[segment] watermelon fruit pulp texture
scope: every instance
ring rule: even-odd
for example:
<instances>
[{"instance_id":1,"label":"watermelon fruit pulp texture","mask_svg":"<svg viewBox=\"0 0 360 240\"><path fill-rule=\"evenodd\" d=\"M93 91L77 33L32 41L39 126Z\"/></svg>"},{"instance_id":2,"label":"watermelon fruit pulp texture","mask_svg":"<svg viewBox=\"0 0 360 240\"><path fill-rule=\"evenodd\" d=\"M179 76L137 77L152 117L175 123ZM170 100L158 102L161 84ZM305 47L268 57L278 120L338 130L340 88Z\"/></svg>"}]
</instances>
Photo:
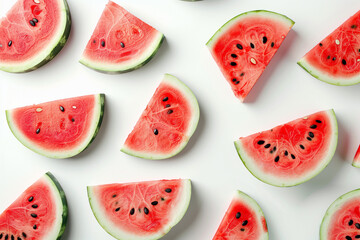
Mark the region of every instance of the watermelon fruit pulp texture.
<instances>
[{"instance_id":1,"label":"watermelon fruit pulp texture","mask_svg":"<svg viewBox=\"0 0 360 240\"><path fill-rule=\"evenodd\" d=\"M110 1L105 8L99 21L82 55L80 62L86 66L102 72L126 72L134 70L146 64L155 55L164 39L164 35L149 25L139 19L114 2Z\"/></svg>"},{"instance_id":2,"label":"watermelon fruit pulp texture","mask_svg":"<svg viewBox=\"0 0 360 240\"><path fill-rule=\"evenodd\" d=\"M139 157L153 159L161 159L168 158L175 155L181 151L186 145L196 128L199 120L200 112L198 103L195 97L189 88L185 86L182 82L173 76L166 74L163 79L134 128L126 140L124 145L122 151L128 154Z\"/></svg>"},{"instance_id":3,"label":"watermelon fruit pulp texture","mask_svg":"<svg viewBox=\"0 0 360 240\"><path fill-rule=\"evenodd\" d=\"M100 127L102 121L104 109L104 94L97 94L59 100L25 107L22 107L6 111L8 125L15 136L23 145L36 152L45 156L53 158L65 158L73 156L84 150L92 141L95 137Z\"/></svg>"},{"instance_id":4,"label":"watermelon fruit pulp texture","mask_svg":"<svg viewBox=\"0 0 360 240\"><path fill-rule=\"evenodd\" d=\"M292 20L283 15L262 10L243 13L233 18L222 26L207 43L212 55L226 79L229 83L236 97L243 101L265 69L285 38L288 33L294 24Z\"/></svg>"},{"instance_id":5,"label":"watermelon fruit pulp texture","mask_svg":"<svg viewBox=\"0 0 360 240\"><path fill-rule=\"evenodd\" d=\"M352 165L352 166L360 168L360 144L359 146L353 160Z\"/></svg>"},{"instance_id":6,"label":"watermelon fruit pulp texture","mask_svg":"<svg viewBox=\"0 0 360 240\"><path fill-rule=\"evenodd\" d=\"M360 238L360 213L359 209L360 203L360 188L347 193L341 196L331 204L331 205L327 210L322 222L320 229L320 240L338 240L342 239L346 240L350 239L354 240Z\"/></svg>"},{"instance_id":7,"label":"watermelon fruit pulp texture","mask_svg":"<svg viewBox=\"0 0 360 240\"><path fill-rule=\"evenodd\" d=\"M26 72L34 70L43 65L55 57L58 52L63 48L70 34L71 22L69 9L66 0L44 0L40 1L28 0L18 0L8 12L6 16L0 20L0 69L9 72Z\"/></svg>"},{"instance_id":8,"label":"watermelon fruit pulp texture","mask_svg":"<svg viewBox=\"0 0 360 240\"><path fill-rule=\"evenodd\" d=\"M12 203L0 216L0 239L16 240L25 239L47 240L60 239L66 227L68 209L65 194L60 185L51 173L47 173L33 184Z\"/></svg>"},{"instance_id":9,"label":"watermelon fruit pulp texture","mask_svg":"<svg viewBox=\"0 0 360 240\"><path fill-rule=\"evenodd\" d=\"M98 222L106 231L117 239L126 240L147 240L158 239L164 235L181 220L187 209L191 198L191 184L190 180L176 179L178 180L164 180L130 183L101 185L88 187L88 194L91 207L94 214Z\"/></svg>"},{"instance_id":10,"label":"watermelon fruit pulp texture","mask_svg":"<svg viewBox=\"0 0 360 240\"><path fill-rule=\"evenodd\" d=\"M336 29L305 55L298 63L302 67L313 76L318 79L325 82L336 85L352 85L360 82L360 11L359 11Z\"/></svg>"},{"instance_id":11,"label":"watermelon fruit pulp texture","mask_svg":"<svg viewBox=\"0 0 360 240\"><path fill-rule=\"evenodd\" d=\"M250 172L256 177L262 181L275 186L290 186L297 185L306 181L315 176L325 168L331 160L336 150L338 133L336 117L333 110L329 110L315 113L306 117L298 119L276 127L270 130L254 134L247 137L243 137L235 142L235 146L241 159Z\"/></svg>"},{"instance_id":12,"label":"watermelon fruit pulp texture","mask_svg":"<svg viewBox=\"0 0 360 240\"><path fill-rule=\"evenodd\" d=\"M235 239L258 240L268 240L268 231L266 221L263 213L259 205L250 197L241 191L237 191L214 237L213 236L213 240L231 240Z\"/></svg>"}]
</instances>

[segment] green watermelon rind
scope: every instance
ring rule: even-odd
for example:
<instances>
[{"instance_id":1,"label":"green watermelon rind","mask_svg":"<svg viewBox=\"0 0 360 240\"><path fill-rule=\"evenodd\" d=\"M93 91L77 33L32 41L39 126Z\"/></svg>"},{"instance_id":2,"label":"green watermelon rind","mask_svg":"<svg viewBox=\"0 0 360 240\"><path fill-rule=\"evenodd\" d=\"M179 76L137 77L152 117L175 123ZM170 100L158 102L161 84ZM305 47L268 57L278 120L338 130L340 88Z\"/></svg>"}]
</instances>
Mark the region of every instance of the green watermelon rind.
<instances>
[{"instance_id":1,"label":"green watermelon rind","mask_svg":"<svg viewBox=\"0 0 360 240\"><path fill-rule=\"evenodd\" d=\"M191 186L191 179L182 179L183 184L184 182L184 187L182 199L180 206L178 208L178 212L174 213L175 217L166 225L162 231L156 234L152 235L142 236L144 237L137 236L127 232L122 233L124 236L119 236L111 230L111 222L107 223L105 221L105 213L102 217L100 211L97 211L98 208L100 208L95 200L96 198L93 196L92 187L88 185L87 189L88 197L91 209L97 221L104 230L109 234L115 238L119 240L156 240L162 237L168 233L184 216L190 204L192 187Z\"/></svg>"},{"instance_id":2,"label":"green watermelon rind","mask_svg":"<svg viewBox=\"0 0 360 240\"><path fill-rule=\"evenodd\" d=\"M112 64L102 60L96 61L93 60L84 56L82 56L79 62L87 67L88 67L99 72L111 74L124 73L133 71L143 66L149 62L156 54L160 48L162 44L166 37L161 32L157 31L157 35L154 39L151 45L147 48L146 52L136 59L132 59L132 62L127 61L126 63L116 64Z\"/></svg>"},{"instance_id":3,"label":"green watermelon rind","mask_svg":"<svg viewBox=\"0 0 360 240\"><path fill-rule=\"evenodd\" d=\"M328 238L327 234L329 225L333 215L343 204L354 197L359 197L360 195L360 189L356 189L342 195L338 198L330 205L325 214L322 221L320 228L320 240L327 240Z\"/></svg>"},{"instance_id":4,"label":"green watermelon rind","mask_svg":"<svg viewBox=\"0 0 360 240\"><path fill-rule=\"evenodd\" d=\"M129 155L141 158L153 160L157 160L166 159L174 156L181 152L186 146L191 137L194 133L197 127L200 117L200 110L198 102L194 94L188 86L187 86L181 81L175 77L169 74L165 74L163 81L175 87L184 94L190 104L193 111L193 116L187 133L184 135L188 137L175 149L171 152L167 154L159 154L135 151L128 147L124 144L121 151Z\"/></svg>"},{"instance_id":5,"label":"green watermelon rind","mask_svg":"<svg viewBox=\"0 0 360 240\"><path fill-rule=\"evenodd\" d=\"M251 166L251 160L249 160L243 146L242 145L240 139L234 142L235 147L240 158L244 165L252 175L261 181L270 185L280 187L290 187L298 185L310 180L316 176L325 169L325 167L329 164L333 157L335 153L337 145L338 139L338 126L336 116L334 111L335 110L331 109L327 111L333 130L329 146L329 150L325 157L320 161L322 164L319 165L318 169L311 171L307 176L297 179L293 179L289 181L274 179L269 179L265 176L261 176L261 170L259 173L255 173L256 169L256 166Z\"/></svg>"},{"instance_id":6,"label":"green watermelon rind","mask_svg":"<svg viewBox=\"0 0 360 240\"><path fill-rule=\"evenodd\" d=\"M37 69L44 65L53 59L62 49L65 45L69 37L71 29L71 16L70 12L69 7L66 0L57 0L62 5L61 9L62 13L62 25L60 28L60 30L49 44L47 44L47 47L31 59L23 62L22 64L17 63L11 64L0 63L0 69L6 72L15 73L23 73L32 71Z\"/></svg>"},{"instance_id":7,"label":"green watermelon rind","mask_svg":"<svg viewBox=\"0 0 360 240\"><path fill-rule=\"evenodd\" d=\"M95 108L96 106L97 108L94 115L93 121L95 122L91 126L92 129L89 132L89 137L78 147L70 151L48 151L37 146L27 139L17 128L13 123L11 112L11 110L6 110L6 116L8 125L10 129L13 134L24 146L37 153L46 157L53 158L57 159L68 158L72 157L80 153L86 149L94 140L100 128L103 118L105 107L105 94L95 94L96 100Z\"/></svg>"},{"instance_id":8,"label":"green watermelon rind","mask_svg":"<svg viewBox=\"0 0 360 240\"><path fill-rule=\"evenodd\" d=\"M295 23L293 20L282 14L266 10L253 10L255 11L250 11L242 13L234 17L228 21L221 27L216 31L214 35L210 38L206 44L210 49L220 36L222 36L222 34L228 30L230 28L236 23L243 18L248 17L252 15L257 16L259 16L259 14L269 15L269 17L277 18L292 27Z\"/></svg>"}]
</instances>

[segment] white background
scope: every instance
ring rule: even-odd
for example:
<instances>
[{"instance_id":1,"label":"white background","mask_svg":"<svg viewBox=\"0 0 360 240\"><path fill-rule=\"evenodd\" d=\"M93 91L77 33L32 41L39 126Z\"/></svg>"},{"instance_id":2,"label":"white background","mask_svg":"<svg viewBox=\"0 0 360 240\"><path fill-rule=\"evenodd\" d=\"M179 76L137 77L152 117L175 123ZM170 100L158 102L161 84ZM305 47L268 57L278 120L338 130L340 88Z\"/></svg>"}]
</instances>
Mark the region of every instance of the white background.
<instances>
[{"instance_id":1,"label":"white background","mask_svg":"<svg viewBox=\"0 0 360 240\"><path fill-rule=\"evenodd\" d=\"M178 0L117 0L118 3L165 34L166 40L156 56L149 64L134 72L118 75L108 75L96 72L81 65L78 61L104 7L108 0L68 0L73 22L71 35L65 47L55 59L40 69L27 74L12 74L0 72L0 154L0 211L4 210L25 189L47 171L51 171L58 179L66 192L69 206L69 220L64 239L74 240L85 239L113 239L97 223L89 207L86 191L86 185L170 178L191 178L193 183L192 203L183 219L163 240L203 240L212 238L230 202L235 188L244 191L258 201L265 212L271 240L293 240L318 239L319 226L327 207L341 194L360 187L360 169L351 167L351 160L360 141L359 107L360 99L360 85L345 87L337 87L316 80L295 64L306 52L360 8L359 0L304 0L300 1L278 0L206 0L198 2L186 2ZM239 137L263 130L311 113L333 107L337 115L339 126L339 144L332 162L322 173L308 182L292 188L280 188L271 186L259 181L248 172L238 157L232 142ZM43 157L29 150L16 140L7 126L4 113L6 109L52 100L101 92L106 94L106 110L102 127L96 139L86 151L71 159L56 160ZM244 11L265 9L283 13L297 22L276 55L244 103L239 102L234 96L211 56L205 44L217 29L232 17ZM179 155L167 160L155 161L135 158L120 152L120 148L161 80L164 73L173 74L183 81L193 90L200 104L201 116L198 128L188 145ZM0 0L0 11L3 16L15 1Z\"/></svg>"}]
</instances>

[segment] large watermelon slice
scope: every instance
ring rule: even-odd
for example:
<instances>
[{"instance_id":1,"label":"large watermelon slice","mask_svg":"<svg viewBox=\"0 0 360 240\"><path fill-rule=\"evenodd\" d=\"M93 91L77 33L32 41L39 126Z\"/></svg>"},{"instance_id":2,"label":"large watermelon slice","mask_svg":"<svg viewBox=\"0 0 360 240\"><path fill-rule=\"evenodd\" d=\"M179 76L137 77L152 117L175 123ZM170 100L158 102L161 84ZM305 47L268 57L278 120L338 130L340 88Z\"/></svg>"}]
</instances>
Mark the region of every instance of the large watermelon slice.
<instances>
[{"instance_id":1,"label":"large watermelon slice","mask_svg":"<svg viewBox=\"0 0 360 240\"><path fill-rule=\"evenodd\" d=\"M127 72L139 68L149 62L159 49L164 39L164 35L149 25L139 19L114 2L110 1L105 8L99 21L82 55L80 62L86 66L102 72L115 73Z\"/></svg>"},{"instance_id":2,"label":"large watermelon slice","mask_svg":"<svg viewBox=\"0 0 360 240\"><path fill-rule=\"evenodd\" d=\"M322 81L335 85L353 85L360 82L360 10L324 39L304 56L298 63L303 68L313 76Z\"/></svg>"},{"instance_id":3,"label":"large watermelon slice","mask_svg":"<svg viewBox=\"0 0 360 240\"><path fill-rule=\"evenodd\" d=\"M320 240L353 240L360 239L360 213L359 209L360 203L360 189L358 189L347 193L341 196L331 204L331 205L327 210L322 222L320 230Z\"/></svg>"},{"instance_id":4,"label":"large watermelon slice","mask_svg":"<svg viewBox=\"0 0 360 240\"><path fill-rule=\"evenodd\" d=\"M104 94L96 94L48 102L30 106L22 107L6 111L7 122L12 132L21 143L30 149L42 155L52 158L66 158L71 157L83 151L94 139L100 127L102 121L104 110Z\"/></svg>"},{"instance_id":5,"label":"large watermelon slice","mask_svg":"<svg viewBox=\"0 0 360 240\"><path fill-rule=\"evenodd\" d=\"M158 239L165 235L168 231L180 221L186 212L191 198L191 184L190 180L176 179L178 180L164 180L130 183L101 185L88 187L88 196L92 210L99 224L110 234L117 239L126 240L151 240Z\"/></svg>"},{"instance_id":6,"label":"large watermelon slice","mask_svg":"<svg viewBox=\"0 0 360 240\"><path fill-rule=\"evenodd\" d=\"M287 123L276 127L270 130L254 134L247 137L242 137L235 142L235 146L241 159L250 172L256 177L262 181L275 186L294 186L309 180L323 170L331 160L335 152L337 144L338 131L336 117L332 110L318 112L313 114Z\"/></svg>"},{"instance_id":7,"label":"large watermelon slice","mask_svg":"<svg viewBox=\"0 0 360 240\"><path fill-rule=\"evenodd\" d=\"M222 26L212 37L206 44L210 50L212 55L226 79L229 83L236 97L243 101L265 69L285 38L288 33L294 24L292 20L283 15L276 13L263 10L257 10L243 13L233 18Z\"/></svg>"},{"instance_id":8,"label":"large watermelon slice","mask_svg":"<svg viewBox=\"0 0 360 240\"><path fill-rule=\"evenodd\" d=\"M353 160L352 165L352 166L360 168L360 144L359 146Z\"/></svg>"},{"instance_id":9,"label":"large watermelon slice","mask_svg":"<svg viewBox=\"0 0 360 240\"><path fill-rule=\"evenodd\" d=\"M0 69L9 72L26 72L34 70L50 61L58 54L65 44L70 33L71 23L69 9L66 0L18 0L9 11L6 16L0 20Z\"/></svg>"},{"instance_id":10,"label":"large watermelon slice","mask_svg":"<svg viewBox=\"0 0 360 240\"><path fill-rule=\"evenodd\" d=\"M53 240L60 239L66 227L68 211L66 198L63 190L58 182L52 174L48 172L42 177L22 193L0 216L0 240L25 240L29 239L36 240Z\"/></svg>"},{"instance_id":11,"label":"large watermelon slice","mask_svg":"<svg viewBox=\"0 0 360 240\"><path fill-rule=\"evenodd\" d=\"M244 239L249 240L268 240L268 231L266 221L262 210L255 200L246 194L240 191L236 191L232 201L214 237L213 236L213 240L240 240Z\"/></svg>"},{"instance_id":12,"label":"large watermelon slice","mask_svg":"<svg viewBox=\"0 0 360 240\"><path fill-rule=\"evenodd\" d=\"M130 134L121 150L126 153L138 157L152 159L162 159L171 157L177 154L184 148L197 127L200 114L199 106L196 98L188 87L183 84L180 80L169 74L165 74L163 80L159 86Z\"/></svg>"}]
</instances>

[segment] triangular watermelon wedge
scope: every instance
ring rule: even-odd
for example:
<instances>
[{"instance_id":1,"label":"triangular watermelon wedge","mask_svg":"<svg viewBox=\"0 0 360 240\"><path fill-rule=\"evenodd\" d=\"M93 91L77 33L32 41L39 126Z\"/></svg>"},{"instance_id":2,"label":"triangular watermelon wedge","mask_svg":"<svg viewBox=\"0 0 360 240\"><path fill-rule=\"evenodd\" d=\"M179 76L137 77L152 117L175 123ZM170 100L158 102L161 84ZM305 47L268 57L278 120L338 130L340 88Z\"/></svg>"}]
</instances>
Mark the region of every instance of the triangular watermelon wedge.
<instances>
[{"instance_id":1,"label":"triangular watermelon wedge","mask_svg":"<svg viewBox=\"0 0 360 240\"><path fill-rule=\"evenodd\" d=\"M360 144L359 146L353 160L352 165L352 166L360 168Z\"/></svg>"},{"instance_id":2,"label":"triangular watermelon wedge","mask_svg":"<svg viewBox=\"0 0 360 240\"><path fill-rule=\"evenodd\" d=\"M180 221L186 212L190 202L191 194L191 184L190 180L182 179L174 180L160 180L130 183L112 184L87 187L89 200L92 210L98 222L109 234L118 239L125 240L153 240L158 239L165 235L174 226Z\"/></svg>"},{"instance_id":3,"label":"triangular watermelon wedge","mask_svg":"<svg viewBox=\"0 0 360 240\"><path fill-rule=\"evenodd\" d=\"M164 39L164 35L157 30L130 13L122 7L110 0L105 8L91 37L79 62L97 71L109 73L120 73L132 71L144 65L154 57L161 45Z\"/></svg>"},{"instance_id":4,"label":"triangular watermelon wedge","mask_svg":"<svg viewBox=\"0 0 360 240\"><path fill-rule=\"evenodd\" d=\"M22 107L6 111L7 122L14 136L24 145L35 152L51 158L68 158L76 155L84 150L93 140L96 136L101 125L104 112L104 102L105 98L104 94L90 95L53 101L30 106Z\"/></svg>"}]
</instances>

